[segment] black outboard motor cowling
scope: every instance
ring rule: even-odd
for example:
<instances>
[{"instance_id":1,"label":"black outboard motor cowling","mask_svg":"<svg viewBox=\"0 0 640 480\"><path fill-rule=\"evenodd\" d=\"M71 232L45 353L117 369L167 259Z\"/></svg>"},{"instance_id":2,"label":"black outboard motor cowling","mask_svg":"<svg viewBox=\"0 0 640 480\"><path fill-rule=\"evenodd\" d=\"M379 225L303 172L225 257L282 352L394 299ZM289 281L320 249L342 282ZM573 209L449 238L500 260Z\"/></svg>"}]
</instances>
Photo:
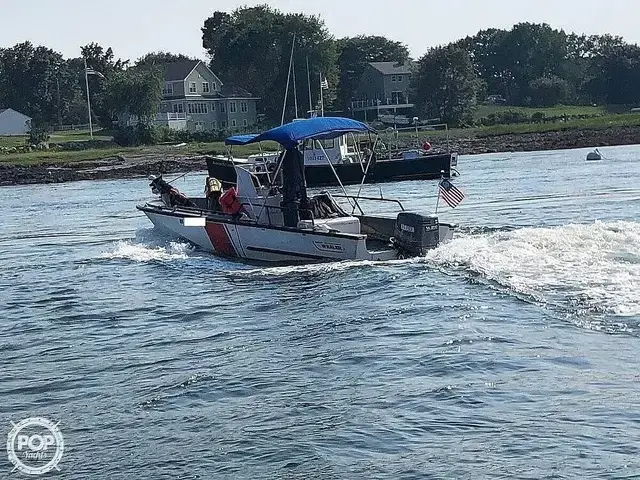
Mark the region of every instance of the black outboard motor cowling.
<instances>
[{"instance_id":1,"label":"black outboard motor cowling","mask_svg":"<svg viewBox=\"0 0 640 480\"><path fill-rule=\"evenodd\" d=\"M400 212L397 217L394 230L394 238L396 247L403 253L416 256L423 255L430 249L438 247L439 243L439 224L438 217L434 216L427 216L415 213L405 212Z\"/></svg>"}]
</instances>

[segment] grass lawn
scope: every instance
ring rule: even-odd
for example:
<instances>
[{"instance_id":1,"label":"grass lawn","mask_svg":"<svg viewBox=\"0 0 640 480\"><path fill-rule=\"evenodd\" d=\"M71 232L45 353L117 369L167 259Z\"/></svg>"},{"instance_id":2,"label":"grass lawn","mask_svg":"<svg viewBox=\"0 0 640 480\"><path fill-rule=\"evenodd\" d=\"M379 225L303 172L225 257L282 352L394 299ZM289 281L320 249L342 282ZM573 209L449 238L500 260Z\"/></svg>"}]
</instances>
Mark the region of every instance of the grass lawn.
<instances>
[{"instance_id":1,"label":"grass lawn","mask_svg":"<svg viewBox=\"0 0 640 480\"><path fill-rule=\"evenodd\" d=\"M71 131L67 131L55 132L50 135L50 143L82 142L91 140L90 132L87 130L75 130ZM25 146L29 137L25 135L19 136L0 136L0 147L10 147ZM105 130L94 130L93 140L109 142L113 140L112 132Z\"/></svg>"},{"instance_id":2,"label":"grass lawn","mask_svg":"<svg viewBox=\"0 0 640 480\"><path fill-rule=\"evenodd\" d=\"M579 129L602 129L610 127L631 126L640 126L640 114L634 113L635 114L619 114L605 115L598 117L583 119L576 119L565 122L551 123L502 125L488 126L482 127L475 129L475 134L480 137L509 134L538 133L554 131L572 130Z\"/></svg>"},{"instance_id":3,"label":"grass lawn","mask_svg":"<svg viewBox=\"0 0 640 480\"><path fill-rule=\"evenodd\" d=\"M522 113L530 116L535 113L544 113L546 117L551 117L565 115L600 115L612 113L614 107L602 106L571 106L559 105L552 107L543 107L539 108L531 107L524 107L501 105L480 105L474 115L474 119L479 119L495 113L510 111Z\"/></svg>"}]
</instances>

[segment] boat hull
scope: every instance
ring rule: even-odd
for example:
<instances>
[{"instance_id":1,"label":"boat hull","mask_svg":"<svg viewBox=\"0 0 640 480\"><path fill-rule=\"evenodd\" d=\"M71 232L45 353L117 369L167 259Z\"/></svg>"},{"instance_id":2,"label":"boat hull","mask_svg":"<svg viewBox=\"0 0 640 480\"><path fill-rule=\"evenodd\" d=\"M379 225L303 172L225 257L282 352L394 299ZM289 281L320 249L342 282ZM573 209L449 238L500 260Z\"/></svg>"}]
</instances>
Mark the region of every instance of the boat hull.
<instances>
[{"instance_id":1,"label":"boat hull","mask_svg":"<svg viewBox=\"0 0 640 480\"><path fill-rule=\"evenodd\" d=\"M438 179L442 176L447 178L451 176L452 168L456 164L457 154L453 153L439 154L426 155L411 159L397 160L390 160L380 159L370 169L365 179L365 183L380 183L409 180L427 180ZM317 187L338 186L339 184L331 167L327 163L317 165L305 165L305 171L306 183L308 187ZM226 185L236 184L236 174L233 164L228 160L220 158L207 158L208 175L217 178ZM335 171L344 185L361 184L364 172L360 163L334 164Z\"/></svg>"},{"instance_id":2,"label":"boat hull","mask_svg":"<svg viewBox=\"0 0 640 480\"><path fill-rule=\"evenodd\" d=\"M184 239L207 251L229 257L234 257L257 262L296 263L349 260L387 260L398 258L397 252L391 249L374 252L368 252L365 235L330 233L311 231L307 232L283 227L277 227L234 221L229 219L187 214L183 212L149 206L138 206L157 228L167 231ZM198 225L188 226L187 218Z\"/></svg>"}]
</instances>

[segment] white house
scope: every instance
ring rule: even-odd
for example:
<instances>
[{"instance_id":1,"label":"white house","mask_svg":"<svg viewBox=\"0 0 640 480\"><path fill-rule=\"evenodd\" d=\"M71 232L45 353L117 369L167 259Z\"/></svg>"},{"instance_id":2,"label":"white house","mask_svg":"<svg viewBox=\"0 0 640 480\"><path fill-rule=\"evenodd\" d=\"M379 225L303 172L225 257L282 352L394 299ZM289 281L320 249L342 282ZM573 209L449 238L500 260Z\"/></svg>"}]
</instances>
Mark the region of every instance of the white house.
<instances>
[{"instance_id":1,"label":"white house","mask_svg":"<svg viewBox=\"0 0 640 480\"><path fill-rule=\"evenodd\" d=\"M0 135L10 136L11 135L27 135L31 128L31 118L21 113L10 108L6 108L4 109L0 108Z\"/></svg>"}]
</instances>

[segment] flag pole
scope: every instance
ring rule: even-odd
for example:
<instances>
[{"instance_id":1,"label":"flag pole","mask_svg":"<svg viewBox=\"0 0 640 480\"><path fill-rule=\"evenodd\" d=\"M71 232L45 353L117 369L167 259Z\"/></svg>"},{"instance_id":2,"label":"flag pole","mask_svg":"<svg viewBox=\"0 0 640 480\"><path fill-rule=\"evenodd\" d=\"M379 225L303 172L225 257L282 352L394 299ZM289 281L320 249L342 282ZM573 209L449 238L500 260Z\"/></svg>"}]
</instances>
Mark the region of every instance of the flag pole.
<instances>
[{"instance_id":1,"label":"flag pole","mask_svg":"<svg viewBox=\"0 0 640 480\"><path fill-rule=\"evenodd\" d=\"M435 211L435 214L437 214L439 205L440 193L440 187L442 182L444 178L444 170L441 170L441 175L439 183L438 181L437 192L437 199Z\"/></svg>"},{"instance_id":2,"label":"flag pole","mask_svg":"<svg viewBox=\"0 0 640 480\"><path fill-rule=\"evenodd\" d=\"M321 116L324 117L324 113L323 94L322 73L319 74L320 82L320 92L321 112Z\"/></svg>"},{"instance_id":3,"label":"flag pole","mask_svg":"<svg viewBox=\"0 0 640 480\"><path fill-rule=\"evenodd\" d=\"M86 57L84 57L84 66L85 80L87 99L88 113L88 117L90 133L90 138L93 139L92 119L91 116L91 108L89 92L88 71Z\"/></svg>"}]
</instances>

